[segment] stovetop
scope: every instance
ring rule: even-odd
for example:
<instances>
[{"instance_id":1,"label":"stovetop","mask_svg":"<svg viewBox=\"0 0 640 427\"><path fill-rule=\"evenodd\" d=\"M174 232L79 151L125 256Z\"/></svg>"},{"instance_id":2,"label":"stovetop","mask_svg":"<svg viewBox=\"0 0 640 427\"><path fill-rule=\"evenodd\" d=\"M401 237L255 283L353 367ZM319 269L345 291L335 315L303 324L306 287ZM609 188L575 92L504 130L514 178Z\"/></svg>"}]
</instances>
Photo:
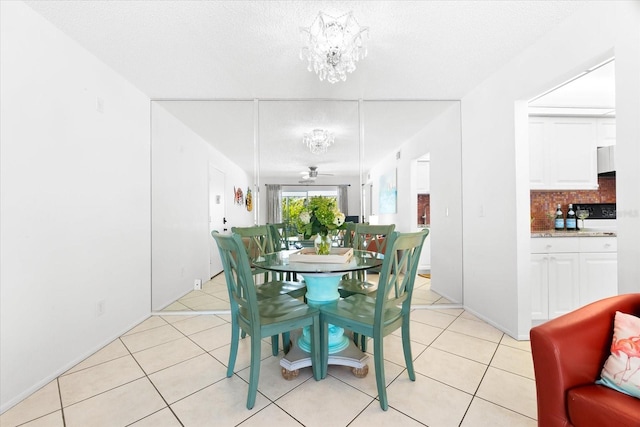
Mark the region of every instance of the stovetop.
<instances>
[{"instance_id":1,"label":"stovetop","mask_svg":"<svg viewBox=\"0 0 640 427\"><path fill-rule=\"evenodd\" d=\"M589 220L616 220L616 203L574 203L573 206L574 211L576 212L581 209L587 210L589 213Z\"/></svg>"},{"instance_id":2,"label":"stovetop","mask_svg":"<svg viewBox=\"0 0 640 427\"><path fill-rule=\"evenodd\" d=\"M584 220L584 227L583 225L583 221L578 219L578 228L584 231L611 231L615 232L617 230L616 209L616 203L576 203L573 210L577 213L579 209L583 209L589 212L588 218Z\"/></svg>"}]
</instances>

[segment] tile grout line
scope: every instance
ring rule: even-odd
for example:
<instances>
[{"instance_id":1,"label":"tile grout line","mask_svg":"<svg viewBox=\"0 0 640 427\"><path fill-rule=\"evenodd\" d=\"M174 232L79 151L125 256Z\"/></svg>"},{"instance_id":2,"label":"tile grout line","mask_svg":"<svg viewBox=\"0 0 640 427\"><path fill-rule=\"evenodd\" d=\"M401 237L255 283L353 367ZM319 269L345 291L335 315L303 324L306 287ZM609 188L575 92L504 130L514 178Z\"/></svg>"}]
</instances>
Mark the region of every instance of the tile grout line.
<instances>
[{"instance_id":1,"label":"tile grout line","mask_svg":"<svg viewBox=\"0 0 640 427\"><path fill-rule=\"evenodd\" d=\"M132 354L130 353L128 354L122 355L114 358L97 363L93 365L82 368L72 372L67 371L58 376L57 379L59 379L63 377L69 377L75 374L83 372L117 360L120 359L124 358ZM128 352L129 350L125 345L125 347Z\"/></svg>"},{"instance_id":2,"label":"tile grout line","mask_svg":"<svg viewBox=\"0 0 640 427\"><path fill-rule=\"evenodd\" d=\"M191 360L196 357L199 357L205 354L215 360L222 365L226 367L225 363L214 356L208 351L196 342L192 340L190 336L181 331L172 324L171 322L170 325L186 338L203 351L204 353L190 358L166 367L161 370L154 372L155 373L169 368L175 366L188 360ZM211 386L229 378L226 375L217 381L216 381L190 393L175 401L174 404L183 400ZM168 403L162 394L157 388L151 379L147 377L158 393L166 404L169 409L180 423L184 427L184 425L180 419ZM242 381L248 384L242 377L241 378L235 370L232 376L237 376ZM267 396L260 392L258 392L262 395L269 401L274 404ZM207 329L212 329L216 327L226 326L223 324ZM222 319L228 324L231 325L226 320ZM141 370L146 373L140 365ZM203 332L201 330L195 333ZM211 351L216 350L219 346ZM136 359L136 363L138 363Z\"/></svg>"},{"instance_id":3,"label":"tile grout line","mask_svg":"<svg viewBox=\"0 0 640 427\"><path fill-rule=\"evenodd\" d=\"M178 421L182 427L184 427L184 425L180 419L168 403L166 399L158 389L147 373L132 353L130 353L132 357L138 366L144 374L144 376L154 389L163 401L168 409L174 416ZM128 424L129 425L133 424L156 413L160 411L165 408L159 410L151 413L142 418L139 419L133 422Z\"/></svg>"},{"instance_id":4,"label":"tile grout line","mask_svg":"<svg viewBox=\"0 0 640 427\"><path fill-rule=\"evenodd\" d=\"M92 366L72 373L67 375L72 375L79 372L111 362L115 360L121 359L127 357L131 357L135 363L139 366L143 374L144 375L113 387L72 403L66 406L65 407L62 401L62 393L60 387L59 390L59 394L61 402L61 406L64 415L64 408L69 408L78 404L119 388L132 383L147 376L145 371L140 366L138 362L130 351L123 342L122 343L125 348L129 353L128 355L124 355ZM63 375L57 377L58 385L59 386L59 380ZM119 336L118 340L122 340ZM64 416L63 417L63 421L65 421ZM66 421L65 424L66 427Z\"/></svg>"},{"instance_id":5,"label":"tile grout line","mask_svg":"<svg viewBox=\"0 0 640 427\"><path fill-rule=\"evenodd\" d=\"M441 330L435 338L430 343L426 345L410 339L411 342L415 342L418 344L425 345L424 349L412 358L413 363L419 357L424 354L437 338L441 336L453 322L453 320L445 329L437 328ZM424 374L417 372L414 374L418 374L449 387L467 394L470 394L465 391L452 386L441 381ZM388 385L385 384L385 388L386 388L395 382L404 373L408 370L406 366L404 366L397 376L390 381ZM393 406L394 405L389 404L394 410L400 413L409 418L414 420L419 423L425 425L414 418L408 414L407 414ZM371 404L370 402L352 421L349 424L353 423ZM350 384L345 382L334 376L331 376L342 382L367 395L369 395ZM392 363L397 366L402 366L390 360L385 359L384 362ZM379 401L379 396L373 397L373 402ZM461 313L457 315L452 317L458 318L463 314ZM472 397L469 406L473 400L474 395ZM419 323L424 324L424 323L417 321ZM465 416L468 409L468 407L466 412L465 410ZM464 415L461 421L464 419ZM427 325L430 326L434 325Z\"/></svg>"},{"instance_id":6,"label":"tile grout line","mask_svg":"<svg viewBox=\"0 0 640 427\"><path fill-rule=\"evenodd\" d=\"M143 378L146 378L160 396L168 408L180 423L183 427L182 423L179 419L162 394L157 388L147 373L142 367L129 347L122 341L122 337L117 337L128 353L129 354L120 356L97 364L69 374L69 375L102 365L109 362L130 356L144 374L142 376L91 396L68 405L67 408L114 390L120 387L130 384ZM62 375L56 378L59 390L59 395L63 416L63 423L66 427L66 420L64 416L64 411L65 407L62 402L61 392L59 380ZM156 411L138 420L134 421L134 423L139 421L157 412ZM162 343L148 348L153 348L166 343ZM178 330L179 333L188 338L188 337ZM204 354L209 354L203 348ZM193 357L185 360L189 360L193 359ZM141 352L148 349L140 350ZM172 366L178 365L177 364L171 365ZM154 329L153 327L148 330ZM214 358L211 354L210 357ZM176 340L171 340L171 342Z\"/></svg>"},{"instance_id":7,"label":"tile grout line","mask_svg":"<svg viewBox=\"0 0 640 427\"><path fill-rule=\"evenodd\" d=\"M477 386L472 395L472 397L466 410L460 422L459 426L461 426L464 421L465 417L466 417L473 402L476 397L479 390L493 360L498 350L500 343L499 345L499 341L494 350L491 358L485 366L484 372ZM500 340L502 340L502 336L501 338Z\"/></svg>"},{"instance_id":8,"label":"tile grout line","mask_svg":"<svg viewBox=\"0 0 640 427\"><path fill-rule=\"evenodd\" d=\"M34 418L27 419L16 424L15 427L19 427L24 426L35 421L54 414L59 410L61 413L63 423L63 427L66 426L64 414L64 409L62 405L61 392L59 382L59 377L56 377L55 382L56 380L56 384L58 391L58 399L60 403L60 408L44 414L37 416ZM6 412L2 413L4 416L11 408ZM45 387L44 386L38 390L38 391Z\"/></svg>"},{"instance_id":9,"label":"tile grout line","mask_svg":"<svg viewBox=\"0 0 640 427\"><path fill-rule=\"evenodd\" d=\"M358 418L360 416L373 404L379 400L375 398L373 398L371 402L363 407L362 410L355 415L352 420L347 423L346 426L347 427L354 423Z\"/></svg>"},{"instance_id":10,"label":"tile grout line","mask_svg":"<svg viewBox=\"0 0 640 427\"><path fill-rule=\"evenodd\" d=\"M58 395L60 403L61 412L63 424L63 427L66 427L66 420L64 406L62 400L62 394L60 384L60 377L59 375L56 379L56 383L58 390Z\"/></svg>"},{"instance_id":11,"label":"tile grout line","mask_svg":"<svg viewBox=\"0 0 640 427\"><path fill-rule=\"evenodd\" d=\"M275 401L274 400L273 405L274 405L290 417L304 427L304 424L294 416L287 411L283 408L277 404L277 400L278 400L283 397L285 397L283 396L289 393L289 391ZM266 409L269 405L266 407L262 409ZM312 378L311 376L310 380ZM305 382L301 383L302 384Z\"/></svg>"},{"instance_id":12,"label":"tile grout line","mask_svg":"<svg viewBox=\"0 0 640 427\"><path fill-rule=\"evenodd\" d=\"M478 399L488 403L499 407L513 413L527 418L534 421L537 421L537 419L533 418L530 416L517 411L492 401L486 399L479 396L474 396L474 399Z\"/></svg>"},{"instance_id":13,"label":"tile grout line","mask_svg":"<svg viewBox=\"0 0 640 427\"><path fill-rule=\"evenodd\" d=\"M184 424L173 410L165 398L150 378L150 375L157 373L198 357L202 354L188 358L172 364L152 373L147 374L138 361L135 354L158 347L162 345L176 341L183 337L186 338L210 357L225 366L225 362L220 360L192 339L191 336L182 331L175 326L175 322L171 323L164 319L165 325L156 326L140 331L132 333L127 333L117 338L135 362L138 367L142 370L143 376L111 388L69 405L65 408L62 401L62 396L60 379L64 376L82 372L88 369L96 367L112 361L120 359L127 355L124 355L89 366L70 373L63 373L56 378L56 384L58 391L58 398L60 402L61 413L63 426L67 426L67 421L65 415L65 409L92 398L132 383L144 377L149 381L161 398L166 406L171 412L182 427ZM473 359L433 347L434 342L443 335L446 330L467 337L476 338L496 345L492 355L489 361L485 366L484 372L476 388L460 422L461 426L468 413L472 403L476 399L489 403L512 413L517 414L531 420L536 420L527 415L481 397L477 396L478 391L490 368L517 376L530 381L536 381L525 375L502 368L490 365L495 359L501 345L511 349L531 354L529 350L504 343L505 334L503 332L499 341L497 342L465 333L449 329L457 319L474 320L464 316L465 310L455 315L449 314L445 314L455 319L444 328L417 320L411 319L414 322L434 328L441 329L429 344L426 344L413 340L413 343L424 346L422 350L416 354L412 355L413 362L426 352L430 347L474 362L484 364ZM125 343L123 338L129 336L151 331L167 325L172 326L182 337L174 339L146 348L142 349L134 353ZM285 410L278 405L278 400L295 390L302 384L310 380L311 377L288 391L274 400L272 400L262 392L258 391L269 403L259 411L253 414L241 422L241 424L261 412L272 404L299 423L299 421ZM373 397L356 386L346 382L335 376L330 375L335 379L348 386L362 393L366 396L372 399L347 425L351 424L355 421L373 404L378 401L378 397ZM225 377L173 402L178 402L215 384L227 378ZM217 315L211 315L221 318L225 323L195 332L191 335L218 327L223 327L230 322ZM407 369L406 365L394 378L390 380L389 386L405 373ZM425 375L425 377L429 378L442 384L465 393L469 393L438 380ZM417 422L413 417L405 413L390 405L396 411ZM139 421L159 412L164 408L143 417L131 423L134 424ZM248 382L238 375L240 371L234 371L233 375L245 383ZM385 358L385 363L391 363L397 366L403 366ZM271 356L270 354L260 360L263 361ZM478 323L484 324L483 320L478 320ZM194 313L194 317L202 314ZM222 346L210 350L214 351ZM30 420L26 422L31 422L35 420Z\"/></svg>"}]
</instances>

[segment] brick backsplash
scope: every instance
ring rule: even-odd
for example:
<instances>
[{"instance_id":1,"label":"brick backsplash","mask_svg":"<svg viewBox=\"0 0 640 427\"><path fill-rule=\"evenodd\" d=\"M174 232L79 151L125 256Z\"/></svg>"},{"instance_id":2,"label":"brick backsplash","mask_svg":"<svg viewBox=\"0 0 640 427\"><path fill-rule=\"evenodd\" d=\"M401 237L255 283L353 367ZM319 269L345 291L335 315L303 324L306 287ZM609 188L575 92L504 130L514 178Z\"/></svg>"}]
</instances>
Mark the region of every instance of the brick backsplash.
<instances>
[{"instance_id":1,"label":"brick backsplash","mask_svg":"<svg viewBox=\"0 0 640 427\"><path fill-rule=\"evenodd\" d=\"M593 190L553 191L542 191L532 190L530 193L531 215L533 219L531 226L531 231L541 231L548 230L553 228L553 218L558 203L561 204L563 213L566 215L569 203L616 203L616 177L599 176L598 178L599 190Z\"/></svg>"},{"instance_id":2,"label":"brick backsplash","mask_svg":"<svg viewBox=\"0 0 640 427\"><path fill-rule=\"evenodd\" d=\"M418 194L418 212L417 216L418 220L418 224L430 224L430 194ZM426 223L424 218L422 218L423 215L426 215Z\"/></svg>"}]
</instances>

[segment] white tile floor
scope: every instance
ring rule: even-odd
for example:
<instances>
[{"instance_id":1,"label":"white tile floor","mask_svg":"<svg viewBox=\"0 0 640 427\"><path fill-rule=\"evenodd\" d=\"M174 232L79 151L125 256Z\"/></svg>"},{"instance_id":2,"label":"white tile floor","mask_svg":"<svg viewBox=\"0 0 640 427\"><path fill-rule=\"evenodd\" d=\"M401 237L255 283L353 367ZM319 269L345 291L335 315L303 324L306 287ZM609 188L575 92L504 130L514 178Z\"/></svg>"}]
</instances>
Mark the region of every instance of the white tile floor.
<instances>
[{"instance_id":1,"label":"white tile floor","mask_svg":"<svg viewBox=\"0 0 640 427\"><path fill-rule=\"evenodd\" d=\"M330 366L327 379L318 382L313 379L310 368L304 368L296 379L288 381L281 377L278 357L272 357L269 341L263 341L261 373L256 404L252 411L245 408L249 368L248 338L241 341L234 377L226 378L230 334L229 315L153 316L0 416L0 426L66 426L71 427L128 426L143 427L198 426L374 426L378 425L491 427L536 426L535 384L529 343L516 341L461 309L415 309L412 313L412 348L417 379L410 382L406 373L399 333L385 338L385 363L390 409L386 412L381 410L377 397L372 357L367 378L357 379L346 367ZM223 276L205 284L203 291L187 295L170 308L179 310L216 304L223 308L227 299ZM429 289L429 279L417 278L414 304L437 304L443 301Z\"/></svg>"}]
</instances>

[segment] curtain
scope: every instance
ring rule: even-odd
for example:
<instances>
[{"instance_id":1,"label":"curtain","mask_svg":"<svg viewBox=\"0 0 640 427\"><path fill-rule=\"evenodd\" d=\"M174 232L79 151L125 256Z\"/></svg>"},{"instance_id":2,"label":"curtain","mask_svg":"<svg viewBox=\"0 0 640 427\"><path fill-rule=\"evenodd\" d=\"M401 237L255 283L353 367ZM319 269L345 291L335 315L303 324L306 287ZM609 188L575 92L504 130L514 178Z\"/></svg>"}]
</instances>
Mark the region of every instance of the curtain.
<instances>
[{"instance_id":1,"label":"curtain","mask_svg":"<svg viewBox=\"0 0 640 427\"><path fill-rule=\"evenodd\" d=\"M282 198L281 185L275 184L266 184L266 223L270 224L282 222L282 214L281 210Z\"/></svg>"},{"instance_id":2,"label":"curtain","mask_svg":"<svg viewBox=\"0 0 640 427\"><path fill-rule=\"evenodd\" d=\"M346 215L347 215L348 211L348 186L346 185L339 185L338 188L338 198L337 196L338 206L339 210Z\"/></svg>"}]
</instances>

